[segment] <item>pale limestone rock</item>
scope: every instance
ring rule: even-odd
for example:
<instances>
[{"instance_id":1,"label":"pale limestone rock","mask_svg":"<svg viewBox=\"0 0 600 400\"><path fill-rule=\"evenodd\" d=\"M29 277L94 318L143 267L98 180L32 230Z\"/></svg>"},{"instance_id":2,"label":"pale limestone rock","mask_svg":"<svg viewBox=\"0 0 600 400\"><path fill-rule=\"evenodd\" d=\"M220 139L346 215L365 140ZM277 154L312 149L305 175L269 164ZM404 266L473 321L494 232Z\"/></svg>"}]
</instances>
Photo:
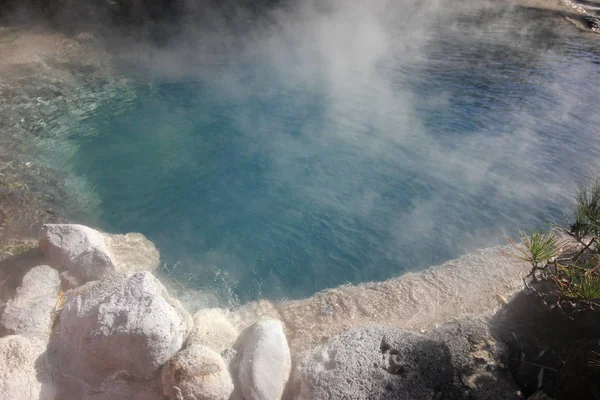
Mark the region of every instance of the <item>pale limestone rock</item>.
<instances>
[{"instance_id":1,"label":"pale limestone rock","mask_svg":"<svg viewBox=\"0 0 600 400\"><path fill-rule=\"evenodd\" d=\"M13 335L0 338L0 400L53 400L55 395L54 385L52 385L45 353L45 345L37 340L18 335Z\"/></svg>"},{"instance_id":2,"label":"pale limestone rock","mask_svg":"<svg viewBox=\"0 0 600 400\"><path fill-rule=\"evenodd\" d=\"M206 346L218 352L222 351L233 346L238 335L237 330L224 317L222 313L219 309L207 309L198 311L194 316L194 327L188 338L187 344L190 345L198 344Z\"/></svg>"},{"instance_id":3,"label":"pale limestone rock","mask_svg":"<svg viewBox=\"0 0 600 400\"><path fill-rule=\"evenodd\" d=\"M160 255L154 244L143 235L139 233L128 233L124 235L118 234L105 234L108 238L108 249L116 264L119 272L132 273L144 271L154 271L159 267Z\"/></svg>"},{"instance_id":4,"label":"pale limestone rock","mask_svg":"<svg viewBox=\"0 0 600 400\"><path fill-rule=\"evenodd\" d=\"M164 400L158 379L154 377L150 379L140 379L129 375L124 371L120 371L107 377L104 381L97 385L89 385L77 377L71 376L59 375L57 381L57 392L54 400L118 400L122 399L131 400Z\"/></svg>"},{"instance_id":5,"label":"pale limestone rock","mask_svg":"<svg viewBox=\"0 0 600 400\"><path fill-rule=\"evenodd\" d=\"M120 376L120 374L116 374L107 379L97 388L89 390L81 397L70 397L74 400L114 400L118 399L135 400L164 400L161 392L159 382L155 379L142 380L132 379L127 376ZM59 400L72 400L68 397Z\"/></svg>"},{"instance_id":6,"label":"pale limestone rock","mask_svg":"<svg viewBox=\"0 0 600 400\"><path fill-rule=\"evenodd\" d=\"M40 234L40 246L50 263L67 269L80 283L100 279L118 271L113 257L109 254L106 236L100 232L82 225L60 224L47 224L42 227Z\"/></svg>"},{"instance_id":7,"label":"pale limestone rock","mask_svg":"<svg viewBox=\"0 0 600 400\"><path fill-rule=\"evenodd\" d=\"M220 354L224 361L226 365L230 366L230 371L236 367L235 363L237 360L237 354L238 354L236 350L232 348L224 348L220 353Z\"/></svg>"},{"instance_id":8,"label":"pale limestone rock","mask_svg":"<svg viewBox=\"0 0 600 400\"><path fill-rule=\"evenodd\" d=\"M52 360L54 370L63 374L66 380L72 382L81 381L93 387L100 385L107 377L122 370L133 379L146 379L154 376L165 362L180 350L192 326L192 318L182 307L178 300L170 297L162 284L150 272L140 272L129 277L113 276L101 281L92 282L68 292L66 302L60 316L60 321L53 338L54 356Z\"/></svg>"},{"instance_id":9,"label":"pale limestone rock","mask_svg":"<svg viewBox=\"0 0 600 400\"><path fill-rule=\"evenodd\" d=\"M237 349L239 353L238 378L241 392L245 400L276 400L281 398L291 370L291 355L281 322L277 320L264 320L256 323L241 334L236 344Z\"/></svg>"},{"instance_id":10,"label":"pale limestone rock","mask_svg":"<svg viewBox=\"0 0 600 400\"><path fill-rule=\"evenodd\" d=\"M14 298L8 301L0 318L0 333L5 334L15 334L47 341L50 334L53 316L61 284L58 272L49 266L42 265L33 268L24 275L21 286L17 290Z\"/></svg>"},{"instance_id":11,"label":"pale limestone rock","mask_svg":"<svg viewBox=\"0 0 600 400\"><path fill-rule=\"evenodd\" d=\"M184 399L207 400L225 400L229 399L234 389L234 385L225 363L220 355L206 346L195 344L186 348L173 357L162 367L161 380L164 395L174 400L180 397Z\"/></svg>"},{"instance_id":12,"label":"pale limestone rock","mask_svg":"<svg viewBox=\"0 0 600 400\"><path fill-rule=\"evenodd\" d=\"M51 264L67 269L69 273L69 281L73 287L89 281L101 279L111 274L118 273L130 274L141 271L152 271L158 267L160 255L155 246L140 233L131 233L124 235L118 235L106 234L82 225L72 224L45 224L40 233L40 247Z\"/></svg>"}]
</instances>

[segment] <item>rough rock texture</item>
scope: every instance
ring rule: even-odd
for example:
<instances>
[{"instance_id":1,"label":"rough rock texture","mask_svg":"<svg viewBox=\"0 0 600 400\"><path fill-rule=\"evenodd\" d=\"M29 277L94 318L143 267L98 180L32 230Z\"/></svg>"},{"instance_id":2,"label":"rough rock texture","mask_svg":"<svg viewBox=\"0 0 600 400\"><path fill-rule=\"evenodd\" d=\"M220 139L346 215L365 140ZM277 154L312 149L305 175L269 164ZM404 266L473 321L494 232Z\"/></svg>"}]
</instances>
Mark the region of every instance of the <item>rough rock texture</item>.
<instances>
[{"instance_id":1,"label":"rough rock texture","mask_svg":"<svg viewBox=\"0 0 600 400\"><path fill-rule=\"evenodd\" d=\"M187 345L191 345L198 344L206 346L220 353L225 349L232 348L237 338L238 334L237 330L224 317L220 310L216 309L207 309L198 311L194 316L194 327L188 338Z\"/></svg>"},{"instance_id":2,"label":"rough rock texture","mask_svg":"<svg viewBox=\"0 0 600 400\"><path fill-rule=\"evenodd\" d=\"M19 334L31 338L38 338L46 341L51 332L52 319L61 285L60 279L57 270L44 265L35 267L25 274L21 285L17 290L13 299L8 301L0 318L0 335L13 334Z\"/></svg>"},{"instance_id":3,"label":"rough rock texture","mask_svg":"<svg viewBox=\"0 0 600 400\"><path fill-rule=\"evenodd\" d=\"M192 326L192 318L181 306L178 300L171 298L162 284L150 272L139 272L125 279L121 276L112 276L102 281L92 282L68 292L65 305L60 315L60 322L53 337L52 344L53 353L52 360L54 370L60 372L67 387L82 383L96 388L108 377L120 371L126 371L129 380L144 379L155 376L162 365L180 350Z\"/></svg>"},{"instance_id":4,"label":"rough rock texture","mask_svg":"<svg viewBox=\"0 0 600 400\"><path fill-rule=\"evenodd\" d=\"M290 392L294 398L310 400L325 399L480 399L496 400L519 399L518 390L508 373L495 362L502 349L491 342L485 324L469 322L449 325L425 334L418 334L387 327L373 326L347 332L306 353L295 370Z\"/></svg>"},{"instance_id":5,"label":"rough rock texture","mask_svg":"<svg viewBox=\"0 0 600 400\"><path fill-rule=\"evenodd\" d=\"M161 391L160 386L157 379L141 380L131 379L125 374L116 374L107 379L97 388L89 389L79 397L72 397L73 400L115 400L119 399L134 400L164 400Z\"/></svg>"},{"instance_id":6,"label":"rough rock texture","mask_svg":"<svg viewBox=\"0 0 600 400\"><path fill-rule=\"evenodd\" d=\"M291 370L291 357L286 337L281 322L277 320L264 320L256 323L241 334L235 346L239 353L238 376L240 389L245 400L273 400L281 398Z\"/></svg>"},{"instance_id":7,"label":"rough rock texture","mask_svg":"<svg viewBox=\"0 0 600 400\"><path fill-rule=\"evenodd\" d=\"M13 335L0 338L0 400L53 400L55 393L54 387L51 382L45 353L45 347L40 341L17 335Z\"/></svg>"},{"instance_id":8,"label":"rough rock texture","mask_svg":"<svg viewBox=\"0 0 600 400\"><path fill-rule=\"evenodd\" d=\"M173 400L177 400L179 393L184 399L207 400L225 400L229 399L234 389L233 382L226 365L220 355L204 345L192 345L183 350L169 360L162 369L161 380L164 395Z\"/></svg>"},{"instance_id":9,"label":"rough rock texture","mask_svg":"<svg viewBox=\"0 0 600 400\"><path fill-rule=\"evenodd\" d=\"M119 399L134 400L164 400L158 377L154 377L151 379L140 379L129 375L124 371L117 372L109 376L101 383L93 386L88 384L75 376L63 374L59 371L55 371L57 397L53 400L115 400Z\"/></svg>"},{"instance_id":10,"label":"rough rock texture","mask_svg":"<svg viewBox=\"0 0 600 400\"><path fill-rule=\"evenodd\" d=\"M42 251L39 249L37 241L18 241L15 243L22 243L25 247L10 253L15 255L10 255L6 258L0 261L0 309L6 305L9 301L13 299L16 294L16 290L21 286L25 274L37 266L42 265L47 263Z\"/></svg>"},{"instance_id":11,"label":"rough rock texture","mask_svg":"<svg viewBox=\"0 0 600 400\"><path fill-rule=\"evenodd\" d=\"M105 234L108 239L108 249L114 260L119 272L132 273L143 271L154 271L159 267L160 255L154 244L143 235L139 233L128 233L124 235L118 234Z\"/></svg>"},{"instance_id":12,"label":"rough rock texture","mask_svg":"<svg viewBox=\"0 0 600 400\"><path fill-rule=\"evenodd\" d=\"M74 276L82 282L100 279L117 271L115 261L108 252L106 237L100 232L86 226L65 224L48 224L43 226L40 232L40 247L48 259L50 263L66 268Z\"/></svg>"},{"instance_id":13,"label":"rough rock texture","mask_svg":"<svg viewBox=\"0 0 600 400\"><path fill-rule=\"evenodd\" d=\"M132 273L145 270L153 270L157 268L159 263L159 254L154 245L141 234L114 235L106 234L82 225L72 224L45 224L40 232L40 246L50 263L67 269L72 277L80 284L90 281L101 279L116 272L127 273Z\"/></svg>"}]
</instances>

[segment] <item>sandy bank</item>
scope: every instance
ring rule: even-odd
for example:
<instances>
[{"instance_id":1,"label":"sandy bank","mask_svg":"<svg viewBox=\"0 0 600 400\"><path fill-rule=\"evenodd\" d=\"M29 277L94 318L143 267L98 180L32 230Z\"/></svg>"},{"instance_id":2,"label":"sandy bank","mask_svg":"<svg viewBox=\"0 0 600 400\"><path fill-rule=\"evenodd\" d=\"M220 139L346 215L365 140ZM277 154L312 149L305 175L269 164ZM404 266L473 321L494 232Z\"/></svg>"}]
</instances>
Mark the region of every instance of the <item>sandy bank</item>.
<instances>
[{"instance_id":1,"label":"sandy bank","mask_svg":"<svg viewBox=\"0 0 600 400\"><path fill-rule=\"evenodd\" d=\"M351 329L368 325L382 325L414 331L427 330L455 319L470 316L491 316L511 296L523 288L522 278L528 271L528 265L518 262L506 245L477 251L420 272L406 274L400 277L382 282L343 286L318 293L310 298L276 303L261 301L248 304L234 311L225 312L228 319L240 330L265 317L281 319L285 324L292 352L301 351L332 336Z\"/></svg>"}]
</instances>

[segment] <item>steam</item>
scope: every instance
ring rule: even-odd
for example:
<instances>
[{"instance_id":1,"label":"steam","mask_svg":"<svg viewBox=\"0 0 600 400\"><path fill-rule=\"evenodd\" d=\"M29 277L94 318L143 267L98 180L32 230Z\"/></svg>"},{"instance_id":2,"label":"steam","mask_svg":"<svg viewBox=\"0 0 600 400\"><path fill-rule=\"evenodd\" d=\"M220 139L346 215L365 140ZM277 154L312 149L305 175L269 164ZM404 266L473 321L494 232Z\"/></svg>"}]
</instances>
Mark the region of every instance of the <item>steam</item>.
<instances>
[{"instance_id":1,"label":"steam","mask_svg":"<svg viewBox=\"0 0 600 400\"><path fill-rule=\"evenodd\" d=\"M598 68L587 59L584 39L567 37L568 27L552 27L533 11L502 9L492 3L475 2L350 0L280 2L257 16L237 8L228 18L219 14L212 15L208 24L198 25L193 17L204 9L188 2L188 16L176 29L180 32L159 46L151 42L121 41L115 57L149 81L200 81L225 102L235 102L237 113L229 116L249 144L246 153L266 155L270 166L263 179L271 189L291 191L307 209L336 217L332 229L343 241L355 220L363 221L364 234L391 267L408 268L440 262L439 254L454 256L478 247L500 243L502 234L543 226L545 218L558 217L569 203L572 190L600 167L600 139L594 131L600 124L600 114L593 109L600 99L593 83L598 80ZM230 254L226 246L210 250L194 263L221 271L218 279L239 283L251 276L239 254ZM330 279L331 271L311 270L315 281ZM279 286L278 278L271 276L263 285ZM194 236L194 229L182 227L181 236ZM287 221L295 218L293 210L282 210ZM467 57L466 53L478 53L478 63ZM369 276L374 279L387 277L382 271ZM407 195L390 196L401 187ZM467 118L454 118L458 112L467 113ZM366 258L364 268L374 268ZM524 67L530 66L531 74L524 74ZM259 104L275 105L266 109Z\"/></svg>"},{"instance_id":2,"label":"steam","mask_svg":"<svg viewBox=\"0 0 600 400\"><path fill-rule=\"evenodd\" d=\"M599 70L582 59L556 54L548 42L557 34L536 19L484 3L453 4L437 2L335 0L295 2L274 9L241 39L221 26L213 34L201 33L201 27L188 27L181 37L164 48L147 53L153 67L150 73L159 79L199 79L210 82L214 90L249 106L234 116L238 128L257 145L247 151L267 154L272 164L265 179L270 185L293 191L295 197L316 209L345 221L359 219L367 225L364 236L376 231L373 244L390 264L409 268L440 262L439 254L454 255L502 242L502 234L544 226L543 221L558 217L569 203L572 190L600 165L599 159L592 155L600 149L598 137L591 134L590 126L600 126L600 116L589 108L599 98L585 82L594 82ZM206 255L203 265L223 266L240 281L246 279L242 261L218 249ZM453 121L452 112L473 112L473 126L445 128L444 124ZM389 198L398 183L419 195L414 197ZM480 65L465 63L463 54L475 49L480 53ZM252 103L280 104L273 112L259 113ZM515 68L529 63L536 66L536 73L526 77ZM448 74L444 87L432 87L427 80ZM511 87L518 93L523 86L530 89L528 98L512 99ZM484 106L454 105L481 96ZM289 134L289 122L304 118L295 134ZM310 272L320 280L332 273L325 268ZM565 63L565 74L547 75L543 70L554 71ZM261 64L249 76L243 66ZM384 268L372 265L366 260L364 268ZM323 122L316 122L313 113L320 114ZM343 223L331 231L344 230Z\"/></svg>"}]
</instances>

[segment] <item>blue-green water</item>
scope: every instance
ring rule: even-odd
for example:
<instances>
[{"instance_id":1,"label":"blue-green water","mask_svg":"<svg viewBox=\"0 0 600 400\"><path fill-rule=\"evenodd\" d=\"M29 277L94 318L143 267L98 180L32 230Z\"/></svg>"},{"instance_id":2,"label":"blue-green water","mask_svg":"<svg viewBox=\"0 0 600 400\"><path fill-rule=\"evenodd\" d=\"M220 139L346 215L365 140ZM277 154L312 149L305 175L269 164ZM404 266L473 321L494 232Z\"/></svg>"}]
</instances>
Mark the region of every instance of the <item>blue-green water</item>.
<instances>
[{"instance_id":1,"label":"blue-green water","mask_svg":"<svg viewBox=\"0 0 600 400\"><path fill-rule=\"evenodd\" d=\"M376 25L348 23L349 29L330 27L331 31L297 29L255 39L243 49L181 61L175 54L169 66L138 65L135 99L97 108L69 140L78 145L76 152L63 166L89 184L100 203L92 212L103 229L119 232L141 231L158 245L168 273L192 287L212 291L224 302L235 303L260 298L301 297L342 283L381 280L449 259L479 247L503 243L502 234L543 226L547 218L558 218L569 202L570 191L599 165L600 55L597 38L583 36L566 26L554 27L558 20L531 23L531 16L516 13L482 21L471 14L431 25L413 36Z\"/></svg>"}]
</instances>

